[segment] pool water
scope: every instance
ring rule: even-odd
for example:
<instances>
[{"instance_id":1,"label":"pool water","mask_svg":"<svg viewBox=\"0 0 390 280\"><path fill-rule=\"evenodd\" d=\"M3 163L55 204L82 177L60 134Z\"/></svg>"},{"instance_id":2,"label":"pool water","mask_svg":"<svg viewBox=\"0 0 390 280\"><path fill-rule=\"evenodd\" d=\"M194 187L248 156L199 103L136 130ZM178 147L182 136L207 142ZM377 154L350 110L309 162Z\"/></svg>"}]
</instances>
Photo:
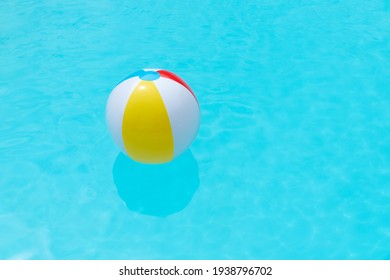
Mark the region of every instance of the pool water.
<instances>
[{"instance_id":1,"label":"pool water","mask_svg":"<svg viewBox=\"0 0 390 280\"><path fill-rule=\"evenodd\" d=\"M390 259L390 2L385 0L307 1L300 0L274 1L192 1L188 0L164 1L21 1L1 0L0 5L0 259ZM175 161L165 165L153 166L136 164L120 153L109 135L105 120L105 105L110 92L117 83L129 74L143 68L159 68L173 71L184 79L197 95L201 110L201 126L197 137L190 149Z\"/></svg>"}]
</instances>

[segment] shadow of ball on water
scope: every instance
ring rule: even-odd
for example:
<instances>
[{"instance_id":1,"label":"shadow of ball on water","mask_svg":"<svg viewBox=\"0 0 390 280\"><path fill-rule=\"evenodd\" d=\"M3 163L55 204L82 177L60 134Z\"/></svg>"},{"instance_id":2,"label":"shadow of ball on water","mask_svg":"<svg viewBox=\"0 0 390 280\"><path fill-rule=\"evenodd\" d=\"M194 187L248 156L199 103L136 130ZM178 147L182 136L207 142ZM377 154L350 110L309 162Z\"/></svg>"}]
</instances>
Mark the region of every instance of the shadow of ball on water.
<instances>
[{"instance_id":1,"label":"shadow of ball on water","mask_svg":"<svg viewBox=\"0 0 390 280\"><path fill-rule=\"evenodd\" d=\"M141 214L160 217L164 217L183 210L189 203L199 186L199 177L198 164L190 150L189 150L171 162L165 164L151 165L137 163L122 153L118 155L113 167L113 178L119 195L129 210L137 212Z\"/></svg>"}]
</instances>

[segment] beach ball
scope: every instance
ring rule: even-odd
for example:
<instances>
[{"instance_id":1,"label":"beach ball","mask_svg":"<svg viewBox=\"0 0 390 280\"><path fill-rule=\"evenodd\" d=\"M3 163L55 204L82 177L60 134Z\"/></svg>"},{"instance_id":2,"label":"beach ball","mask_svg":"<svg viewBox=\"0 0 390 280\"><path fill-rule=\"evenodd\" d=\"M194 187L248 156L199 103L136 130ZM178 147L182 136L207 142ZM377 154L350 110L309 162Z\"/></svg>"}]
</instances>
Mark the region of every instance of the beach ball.
<instances>
[{"instance_id":1,"label":"beach ball","mask_svg":"<svg viewBox=\"0 0 390 280\"><path fill-rule=\"evenodd\" d=\"M112 91L108 99L106 110L106 118L110 133L118 147L127 155L134 160L141 163L164 163L172 160L184 152L191 144L195 138L199 127L200 119L199 105L196 96L188 85L178 76L166 70L150 69L143 69L130 75L120 82Z\"/></svg>"}]
</instances>

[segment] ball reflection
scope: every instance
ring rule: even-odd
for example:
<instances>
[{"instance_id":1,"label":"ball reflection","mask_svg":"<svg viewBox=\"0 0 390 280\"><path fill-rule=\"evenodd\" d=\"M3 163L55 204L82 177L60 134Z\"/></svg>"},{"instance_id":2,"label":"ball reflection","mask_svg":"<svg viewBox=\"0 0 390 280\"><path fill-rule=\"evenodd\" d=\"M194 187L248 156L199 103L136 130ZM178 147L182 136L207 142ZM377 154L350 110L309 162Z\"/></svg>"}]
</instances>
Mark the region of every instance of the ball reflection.
<instances>
[{"instance_id":1,"label":"ball reflection","mask_svg":"<svg viewBox=\"0 0 390 280\"><path fill-rule=\"evenodd\" d=\"M113 167L113 178L120 197L124 202L128 209L142 214L161 217L164 217L180 211L186 207L199 186L199 176L198 165L190 150L186 152L171 162L165 164L155 165L148 165L137 163L121 153L117 157Z\"/></svg>"}]
</instances>

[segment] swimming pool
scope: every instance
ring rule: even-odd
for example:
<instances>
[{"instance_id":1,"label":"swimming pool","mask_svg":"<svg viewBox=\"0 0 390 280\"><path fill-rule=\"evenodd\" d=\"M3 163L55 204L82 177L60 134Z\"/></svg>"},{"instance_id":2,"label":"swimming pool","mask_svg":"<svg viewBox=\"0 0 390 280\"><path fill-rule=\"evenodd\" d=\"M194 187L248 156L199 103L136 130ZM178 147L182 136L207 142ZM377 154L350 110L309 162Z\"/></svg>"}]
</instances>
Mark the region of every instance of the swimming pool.
<instances>
[{"instance_id":1,"label":"swimming pool","mask_svg":"<svg viewBox=\"0 0 390 280\"><path fill-rule=\"evenodd\" d=\"M0 4L0 117L0 259L390 259L390 70L389 55L390 1L237 1L65 1L17 1L3 0ZM145 166L134 163L120 153L109 136L105 120L105 106L109 93L122 78L132 72L147 67L168 69L180 75L197 94L201 110L201 125L198 136L189 150L174 162L160 166Z\"/></svg>"}]
</instances>

